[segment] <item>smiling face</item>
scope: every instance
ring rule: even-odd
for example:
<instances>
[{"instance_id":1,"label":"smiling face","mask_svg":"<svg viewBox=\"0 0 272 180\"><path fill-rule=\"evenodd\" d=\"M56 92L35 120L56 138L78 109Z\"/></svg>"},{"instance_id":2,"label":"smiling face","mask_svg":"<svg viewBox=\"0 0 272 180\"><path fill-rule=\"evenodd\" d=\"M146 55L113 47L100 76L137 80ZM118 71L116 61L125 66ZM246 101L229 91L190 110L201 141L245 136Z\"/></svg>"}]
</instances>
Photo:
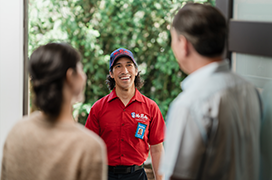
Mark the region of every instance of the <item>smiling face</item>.
<instances>
[{"instance_id":1,"label":"smiling face","mask_svg":"<svg viewBox=\"0 0 272 180\"><path fill-rule=\"evenodd\" d=\"M135 84L134 82L136 74L137 76L138 71L133 62L130 58L124 57L120 57L114 64L112 70L110 73L111 79L112 77L115 81L115 86L117 91L119 90L123 90L128 91L126 90L131 90L135 89Z\"/></svg>"}]
</instances>

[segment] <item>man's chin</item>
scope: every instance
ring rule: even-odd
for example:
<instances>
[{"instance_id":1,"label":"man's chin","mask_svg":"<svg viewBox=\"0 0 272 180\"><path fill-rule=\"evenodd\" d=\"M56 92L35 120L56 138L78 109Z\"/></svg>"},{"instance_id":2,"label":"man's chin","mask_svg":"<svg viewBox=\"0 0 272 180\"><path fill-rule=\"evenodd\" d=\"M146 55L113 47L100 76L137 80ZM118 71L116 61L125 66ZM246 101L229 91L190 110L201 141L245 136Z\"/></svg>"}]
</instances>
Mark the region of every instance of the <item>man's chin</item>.
<instances>
[{"instance_id":1,"label":"man's chin","mask_svg":"<svg viewBox=\"0 0 272 180\"><path fill-rule=\"evenodd\" d=\"M128 91L133 88L134 88L132 84L131 86L119 86L118 89L121 89L123 91Z\"/></svg>"}]
</instances>

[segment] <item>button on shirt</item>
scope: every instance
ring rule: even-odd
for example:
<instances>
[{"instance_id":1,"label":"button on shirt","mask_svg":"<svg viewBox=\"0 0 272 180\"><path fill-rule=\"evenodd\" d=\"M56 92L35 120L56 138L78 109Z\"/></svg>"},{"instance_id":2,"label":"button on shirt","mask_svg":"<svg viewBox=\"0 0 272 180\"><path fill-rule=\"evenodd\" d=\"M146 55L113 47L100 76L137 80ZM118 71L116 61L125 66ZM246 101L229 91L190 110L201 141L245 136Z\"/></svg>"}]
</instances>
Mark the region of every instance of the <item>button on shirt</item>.
<instances>
[{"instance_id":1,"label":"button on shirt","mask_svg":"<svg viewBox=\"0 0 272 180\"><path fill-rule=\"evenodd\" d=\"M155 145L163 142L165 125L162 115L156 103L143 95L136 89L134 96L125 107L122 101L116 96L115 88L109 95L108 95L97 101L92 107L85 126L99 135L105 142L107 146L108 160L108 164L112 166L121 165L140 165L147 159L149 150L149 145ZM144 134L143 139L137 138L135 136L138 124L141 123L147 125Z\"/></svg>"},{"instance_id":2,"label":"button on shirt","mask_svg":"<svg viewBox=\"0 0 272 180\"><path fill-rule=\"evenodd\" d=\"M160 169L165 175L166 179L172 176L179 178L209 180L213 179L220 180L257 180L259 172L259 148L260 118L260 102L257 90L249 83L239 76L229 71L229 65L227 61L215 62L201 68L190 75L182 83L183 92L172 102L168 113L166 138L165 143L165 154L162 161Z\"/></svg>"}]
</instances>

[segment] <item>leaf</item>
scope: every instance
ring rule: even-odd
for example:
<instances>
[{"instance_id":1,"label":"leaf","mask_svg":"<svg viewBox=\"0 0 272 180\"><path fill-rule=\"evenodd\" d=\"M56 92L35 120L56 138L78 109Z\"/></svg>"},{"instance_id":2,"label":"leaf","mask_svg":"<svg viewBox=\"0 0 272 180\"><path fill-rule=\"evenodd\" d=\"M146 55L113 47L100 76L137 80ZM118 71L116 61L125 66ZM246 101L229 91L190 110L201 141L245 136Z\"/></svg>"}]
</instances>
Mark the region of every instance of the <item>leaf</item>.
<instances>
[{"instance_id":1,"label":"leaf","mask_svg":"<svg viewBox=\"0 0 272 180\"><path fill-rule=\"evenodd\" d=\"M171 49L171 38L169 30L172 19L172 15L187 0L147 0L143 1L135 0L72 0L65 1L45 0L29 0L29 55L37 47L50 41L63 41L71 43L82 55L83 69L88 78L85 93L85 103L74 105L75 110L73 114L77 118L80 123L85 124L90 109L93 103L110 92L105 83L106 77L108 73L108 65L111 52L120 47L125 47L132 51L142 73L141 75L145 81L145 85L139 90L148 97L152 98L158 104L165 118L170 103L181 91L180 86L180 82L187 76L181 72ZM215 4L215 0L197 0L202 3L207 2Z\"/></svg>"}]
</instances>

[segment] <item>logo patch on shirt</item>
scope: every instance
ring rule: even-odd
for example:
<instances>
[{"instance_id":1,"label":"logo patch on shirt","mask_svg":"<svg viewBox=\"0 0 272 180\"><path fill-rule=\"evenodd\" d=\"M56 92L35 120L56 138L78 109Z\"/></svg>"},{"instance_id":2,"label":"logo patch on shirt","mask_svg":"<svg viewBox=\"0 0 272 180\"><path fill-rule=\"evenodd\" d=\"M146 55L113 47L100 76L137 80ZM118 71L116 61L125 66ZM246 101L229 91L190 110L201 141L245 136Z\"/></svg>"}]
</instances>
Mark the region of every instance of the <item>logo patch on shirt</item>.
<instances>
[{"instance_id":1,"label":"logo patch on shirt","mask_svg":"<svg viewBox=\"0 0 272 180\"><path fill-rule=\"evenodd\" d=\"M131 114L132 118L133 118L137 117L135 116L135 112L132 112Z\"/></svg>"},{"instance_id":2,"label":"logo patch on shirt","mask_svg":"<svg viewBox=\"0 0 272 180\"><path fill-rule=\"evenodd\" d=\"M138 118L136 119L144 121L148 120L148 119L147 115L143 114L139 114L137 113L133 115L136 117L131 116L134 118Z\"/></svg>"}]
</instances>

